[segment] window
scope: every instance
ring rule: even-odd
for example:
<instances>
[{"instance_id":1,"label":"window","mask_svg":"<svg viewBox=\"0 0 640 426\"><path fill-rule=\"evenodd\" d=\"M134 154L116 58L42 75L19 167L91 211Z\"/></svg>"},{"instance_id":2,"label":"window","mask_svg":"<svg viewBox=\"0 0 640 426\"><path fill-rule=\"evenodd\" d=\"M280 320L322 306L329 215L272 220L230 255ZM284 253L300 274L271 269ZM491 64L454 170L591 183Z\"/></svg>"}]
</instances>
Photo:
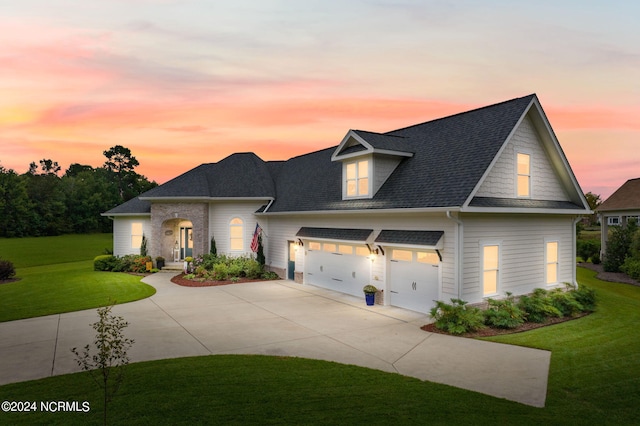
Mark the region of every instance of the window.
<instances>
[{"instance_id":1,"label":"window","mask_svg":"<svg viewBox=\"0 0 640 426\"><path fill-rule=\"evenodd\" d=\"M499 275L499 255L500 249L499 245L484 245L482 248L482 268L483 296L490 296L498 293Z\"/></svg>"},{"instance_id":2,"label":"window","mask_svg":"<svg viewBox=\"0 0 640 426\"><path fill-rule=\"evenodd\" d=\"M347 245L339 245L338 248L339 253L349 255L353 254L353 246Z\"/></svg>"},{"instance_id":3,"label":"window","mask_svg":"<svg viewBox=\"0 0 640 426\"><path fill-rule=\"evenodd\" d=\"M620 217L616 216L612 217L608 217L608 225L612 226L616 226L620 225Z\"/></svg>"},{"instance_id":4,"label":"window","mask_svg":"<svg viewBox=\"0 0 640 426\"><path fill-rule=\"evenodd\" d=\"M243 233L244 235L243 226L243 220L239 218L233 218L230 223L230 251L243 251L244 247L244 242Z\"/></svg>"},{"instance_id":5,"label":"window","mask_svg":"<svg viewBox=\"0 0 640 426\"><path fill-rule=\"evenodd\" d=\"M139 222L136 222L131 224L131 248L135 248L139 249L141 247L143 234L143 224Z\"/></svg>"},{"instance_id":6,"label":"window","mask_svg":"<svg viewBox=\"0 0 640 426\"><path fill-rule=\"evenodd\" d=\"M321 249L321 243L317 242L309 242L309 246L308 247L310 251L314 251L315 250L320 251Z\"/></svg>"},{"instance_id":7,"label":"window","mask_svg":"<svg viewBox=\"0 0 640 426\"><path fill-rule=\"evenodd\" d=\"M369 251L368 247L358 246L356 248L356 255L361 256L365 256L365 257L370 255L370 251Z\"/></svg>"},{"instance_id":8,"label":"window","mask_svg":"<svg viewBox=\"0 0 640 426\"><path fill-rule=\"evenodd\" d=\"M558 282L558 241L548 241L546 244L546 250L545 254L546 264L546 284L554 284Z\"/></svg>"},{"instance_id":9,"label":"window","mask_svg":"<svg viewBox=\"0 0 640 426\"><path fill-rule=\"evenodd\" d=\"M408 250L393 249L392 251L392 255L391 259L395 261L402 261L411 262L413 258L413 252Z\"/></svg>"},{"instance_id":10,"label":"window","mask_svg":"<svg viewBox=\"0 0 640 426\"><path fill-rule=\"evenodd\" d=\"M439 257L437 253L433 252L417 252L417 261L421 263L425 263L429 264L436 265L439 263Z\"/></svg>"},{"instance_id":11,"label":"window","mask_svg":"<svg viewBox=\"0 0 640 426\"><path fill-rule=\"evenodd\" d=\"M361 160L346 164L346 189L345 193L346 197L362 197L370 195L369 186L369 160Z\"/></svg>"},{"instance_id":12,"label":"window","mask_svg":"<svg viewBox=\"0 0 640 426\"><path fill-rule=\"evenodd\" d=\"M517 197L530 197L530 182L531 178L530 173L530 155L526 154L518 153L517 156Z\"/></svg>"},{"instance_id":13,"label":"window","mask_svg":"<svg viewBox=\"0 0 640 426\"><path fill-rule=\"evenodd\" d=\"M336 244L330 243L324 243L323 246L323 251L328 252L332 252L330 253L336 252Z\"/></svg>"}]
</instances>

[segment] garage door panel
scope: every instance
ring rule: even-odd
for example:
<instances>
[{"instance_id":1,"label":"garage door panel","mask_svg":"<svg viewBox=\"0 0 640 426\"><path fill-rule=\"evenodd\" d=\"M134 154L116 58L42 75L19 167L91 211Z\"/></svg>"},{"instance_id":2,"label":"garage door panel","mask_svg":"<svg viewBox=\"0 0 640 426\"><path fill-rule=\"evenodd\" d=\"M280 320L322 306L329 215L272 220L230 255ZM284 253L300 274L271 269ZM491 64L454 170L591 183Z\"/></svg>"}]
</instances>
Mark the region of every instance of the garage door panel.
<instances>
[{"instance_id":1,"label":"garage door panel","mask_svg":"<svg viewBox=\"0 0 640 426\"><path fill-rule=\"evenodd\" d=\"M438 300L439 292L439 259L436 252L422 251L396 250L392 249L389 264L390 294L390 304L396 306L427 313L434 304L434 300Z\"/></svg>"},{"instance_id":2,"label":"garage door panel","mask_svg":"<svg viewBox=\"0 0 640 426\"><path fill-rule=\"evenodd\" d=\"M370 268L370 263L366 257L355 254L355 248L350 252L354 254L349 254L344 244L332 243L324 243L328 245L331 252L322 250L309 250L307 253L306 266L307 283L318 286L358 296L362 295L362 287L369 282Z\"/></svg>"}]
</instances>

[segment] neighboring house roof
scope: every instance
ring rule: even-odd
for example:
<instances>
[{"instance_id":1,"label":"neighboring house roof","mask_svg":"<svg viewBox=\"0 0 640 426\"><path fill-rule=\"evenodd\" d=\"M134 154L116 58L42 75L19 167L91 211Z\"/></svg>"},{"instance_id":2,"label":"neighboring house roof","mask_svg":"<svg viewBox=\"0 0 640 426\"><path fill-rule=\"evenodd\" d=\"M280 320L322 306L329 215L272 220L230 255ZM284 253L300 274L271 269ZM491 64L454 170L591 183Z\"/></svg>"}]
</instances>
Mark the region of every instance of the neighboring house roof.
<instances>
[{"instance_id":1,"label":"neighboring house roof","mask_svg":"<svg viewBox=\"0 0 640 426\"><path fill-rule=\"evenodd\" d=\"M279 162L265 162L252 153L233 154L217 163L204 164L140 196L141 200L200 198L260 198L273 201L259 209L258 213L276 213L399 209L508 208L588 211L588 207L575 178L539 104L535 94L385 133L350 130L339 145ZM543 144L564 185L569 191L572 202L549 202L538 200L513 200L485 199L474 196L487 174L519 124L530 111ZM364 154L392 156L398 160L397 166L371 198L343 199L342 182L342 162L338 160Z\"/></svg>"},{"instance_id":2,"label":"neighboring house roof","mask_svg":"<svg viewBox=\"0 0 640 426\"><path fill-rule=\"evenodd\" d=\"M636 210L640 209L640 178L634 178L636 179L631 179L626 182L619 188L606 200L597 208L598 212L621 210Z\"/></svg>"}]
</instances>

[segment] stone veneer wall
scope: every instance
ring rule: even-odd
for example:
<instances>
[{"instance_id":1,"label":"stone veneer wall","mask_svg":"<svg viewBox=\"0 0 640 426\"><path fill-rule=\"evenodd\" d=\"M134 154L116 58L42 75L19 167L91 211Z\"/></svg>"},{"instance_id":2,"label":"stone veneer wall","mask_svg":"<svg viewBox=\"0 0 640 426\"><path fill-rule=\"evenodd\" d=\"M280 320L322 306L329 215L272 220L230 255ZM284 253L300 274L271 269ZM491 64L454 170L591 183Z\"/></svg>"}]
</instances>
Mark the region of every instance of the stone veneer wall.
<instances>
[{"instance_id":1,"label":"stone veneer wall","mask_svg":"<svg viewBox=\"0 0 640 426\"><path fill-rule=\"evenodd\" d=\"M166 257L169 248L162 246L164 229L163 228L164 222L171 220L179 219L191 221L193 230L193 255L195 256L209 252L209 207L208 203L152 203L151 208L151 218L152 236L149 242L149 254L154 258L161 255Z\"/></svg>"}]
</instances>

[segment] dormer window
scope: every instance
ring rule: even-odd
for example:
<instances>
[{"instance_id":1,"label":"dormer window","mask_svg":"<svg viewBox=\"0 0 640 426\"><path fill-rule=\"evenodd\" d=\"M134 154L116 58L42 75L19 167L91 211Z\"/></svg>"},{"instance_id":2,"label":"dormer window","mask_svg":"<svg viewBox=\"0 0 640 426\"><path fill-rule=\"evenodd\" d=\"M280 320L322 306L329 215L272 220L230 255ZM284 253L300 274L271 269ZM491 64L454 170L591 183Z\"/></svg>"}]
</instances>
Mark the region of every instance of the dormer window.
<instances>
[{"instance_id":1,"label":"dormer window","mask_svg":"<svg viewBox=\"0 0 640 426\"><path fill-rule=\"evenodd\" d=\"M530 197L531 189L530 184L531 180L530 165L530 161L531 159L529 154L519 153L517 155L517 197Z\"/></svg>"},{"instance_id":2,"label":"dormer window","mask_svg":"<svg viewBox=\"0 0 640 426\"><path fill-rule=\"evenodd\" d=\"M344 163L343 174L345 178L345 185L344 190L345 198L362 198L369 197L371 193L370 182L370 160L360 160Z\"/></svg>"}]
</instances>

